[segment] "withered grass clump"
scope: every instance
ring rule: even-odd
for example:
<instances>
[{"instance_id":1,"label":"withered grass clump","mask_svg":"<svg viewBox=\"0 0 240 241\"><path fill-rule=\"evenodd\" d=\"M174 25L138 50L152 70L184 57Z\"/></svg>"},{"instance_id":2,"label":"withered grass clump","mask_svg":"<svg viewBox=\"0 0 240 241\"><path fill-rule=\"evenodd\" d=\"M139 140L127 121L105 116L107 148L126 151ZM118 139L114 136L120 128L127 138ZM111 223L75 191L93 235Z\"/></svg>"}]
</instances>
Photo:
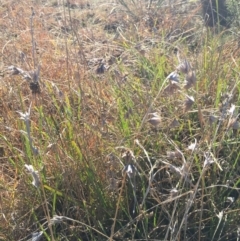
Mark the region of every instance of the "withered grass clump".
<instances>
[{"instance_id":1,"label":"withered grass clump","mask_svg":"<svg viewBox=\"0 0 240 241\"><path fill-rule=\"evenodd\" d=\"M239 73L240 51L234 30L225 30L217 35L210 29L206 29L200 13L201 3L176 1L171 6L170 1L80 1L24 1L3 1L0 11L1 17L0 112L0 194L0 240L89 240L93 241L118 240L239 240L239 234L239 167Z\"/></svg>"}]
</instances>

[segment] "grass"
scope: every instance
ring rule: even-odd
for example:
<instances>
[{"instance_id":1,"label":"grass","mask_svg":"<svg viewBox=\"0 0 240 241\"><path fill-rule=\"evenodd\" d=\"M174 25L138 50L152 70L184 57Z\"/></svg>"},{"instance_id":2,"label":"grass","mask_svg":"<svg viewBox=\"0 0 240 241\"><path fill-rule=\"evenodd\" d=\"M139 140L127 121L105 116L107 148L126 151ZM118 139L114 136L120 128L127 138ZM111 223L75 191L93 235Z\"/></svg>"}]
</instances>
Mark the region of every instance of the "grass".
<instances>
[{"instance_id":1,"label":"grass","mask_svg":"<svg viewBox=\"0 0 240 241\"><path fill-rule=\"evenodd\" d=\"M80 1L32 1L25 0L20 3L3 1L0 9L2 34L0 38L1 54L0 77L0 158L1 162L0 179L0 205L1 209L0 240L77 240L81 241L122 240L239 240L240 181L239 176L239 116L240 62L239 45L234 28L205 28L202 17L200 3L193 1L171 7L166 1Z\"/></svg>"}]
</instances>

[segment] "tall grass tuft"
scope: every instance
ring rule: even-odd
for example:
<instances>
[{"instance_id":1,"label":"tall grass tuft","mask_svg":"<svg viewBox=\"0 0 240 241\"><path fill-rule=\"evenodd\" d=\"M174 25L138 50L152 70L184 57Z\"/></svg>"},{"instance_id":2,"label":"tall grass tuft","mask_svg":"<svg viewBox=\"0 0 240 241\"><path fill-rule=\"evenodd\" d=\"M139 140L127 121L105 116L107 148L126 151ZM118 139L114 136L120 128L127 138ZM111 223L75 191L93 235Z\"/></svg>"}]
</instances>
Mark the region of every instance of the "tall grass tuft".
<instances>
[{"instance_id":1,"label":"tall grass tuft","mask_svg":"<svg viewBox=\"0 0 240 241\"><path fill-rule=\"evenodd\" d=\"M239 240L239 150L239 49L236 27L221 28L207 28L201 15L201 2L189 1L97 1L92 0L46 1L31 2L26 0L20 3L5 1L0 10L2 18L0 25L2 32L0 40L1 52L0 77L0 205L1 209L0 224L0 240L80 240L84 241L151 240L207 240ZM221 12L221 1L209 1L219 3L211 10Z\"/></svg>"}]
</instances>

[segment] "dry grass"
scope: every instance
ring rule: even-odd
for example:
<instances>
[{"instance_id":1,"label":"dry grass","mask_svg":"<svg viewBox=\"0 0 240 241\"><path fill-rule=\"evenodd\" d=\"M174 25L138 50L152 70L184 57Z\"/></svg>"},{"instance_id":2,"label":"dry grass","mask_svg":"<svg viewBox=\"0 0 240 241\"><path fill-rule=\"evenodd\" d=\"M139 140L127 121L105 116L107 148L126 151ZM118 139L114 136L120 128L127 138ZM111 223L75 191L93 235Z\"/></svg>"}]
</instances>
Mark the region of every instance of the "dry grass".
<instances>
[{"instance_id":1,"label":"dry grass","mask_svg":"<svg viewBox=\"0 0 240 241\"><path fill-rule=\"evenodd\" d=\"M183 4L178 0L173 8L164 1L152 2L151 7L147 1L118 1L114 2L80 1L30 1L26 0L19 3L15 1L3 1L0 8L1 24L0 47L1 51L0 80L0 158L1 162L0 179L0 240L192 240L239 240L239 152L239 73L240 54L238 41L229 29L224 29L217 35L213 29L205 29L201 15L200 4L193 2Z\"/></svg>"}]
</instances>

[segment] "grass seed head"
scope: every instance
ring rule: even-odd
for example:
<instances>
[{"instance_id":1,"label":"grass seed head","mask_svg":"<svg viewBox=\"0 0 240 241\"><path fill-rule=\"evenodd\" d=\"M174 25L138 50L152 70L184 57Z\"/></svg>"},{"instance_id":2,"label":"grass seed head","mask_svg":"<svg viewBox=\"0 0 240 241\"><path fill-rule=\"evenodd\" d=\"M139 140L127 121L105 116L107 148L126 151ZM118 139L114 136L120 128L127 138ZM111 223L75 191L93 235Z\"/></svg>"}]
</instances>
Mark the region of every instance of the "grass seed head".
<instances>
[{"instance_id":1,"label":"grass seed head","mask_svg":"<svg viewBox=\"0 0 240 241\"><path fill-rule=\"evenodd\" d=\"M40 86L38 82L30 82L29 86L30 90L31 88L32 94L40 94L41 92Z\"/></svg>"},{"instance_id":2,"label":"grass seed head","mask_svg":"<svg viewBox=\"0 0 240 241\"><path fill-rule=\"evenodd\" d=\"M169 127L170 129L175 128L180 126L180 125L179 121L175 118L174 119L169 125Z\"/></svg>"},{"instance_id":3,"label":"grass seed head","mask_svg":"<svg viewBox=\"0 0 240 241\"><path fill-rule=\"evenodd\" d=\"M196 75L194 71L189 71L191 72L188 72L186 76L184 88L186 89L190 89L192 87L196 84Z\"/></svg>"},{"instance_id":4,"label":"grass seed head","mask_svg":"<svg viewBox=\"0 0 240 241\"><path fill-rule=\"evenodd\" d=\"M157 125L158 127L161 122L161 118L159 117L153 117L149 119L148 122L155 127L156 127Z\"/></svg>"},{"instance_id":5,"label":"grass seed head","mask_svg":"<svg viewBox=\"0 0 240 241\"><path fill-rule=\"evenodd\" d=\"M234 112L236 107L234 104L231 104L231 106L229 110L228 111L229 115L233 115Z\"/></svg>"},{"instance_id":6,"label":"grass seed head","mask_svg":"<svg viewBox=\"0 0 240 241\"><path fill-rule=\"evenodd\" d=\"M137 171L136 167L132 164L129 164L125 166L122 171L122 174L127 173L128 177L130 178L134 178L136 176L137 172Z\"/></svg>"},{"instance_id":7,"label":"grass seed head","mask_svg":"<svg viewBox=\"0 0 240 241\"><path fill-rule=\"evenodd\" d=\"M195 142L190 144L187 148L187 150L194 151L195 150L197 145L197 141L195 139Z\"/></svg>"},{"instance_id":8,"label":"grass seed head","mask_svg":"<svg viewBox=\"0 0 240 241\"><path fill-rule=\"evenodd\" d=\"M168 85L164 88L163 93L166 97L170 97L171 96L179 90L181 89L181 88L178 83L179 82L173 81L170 80L170 84Z\"/></svg>"},{"instance_id":9,"label":"grass seed head","mask_svg":"<svg viewBox=\"0 0 240 241\"><path fill-rule=\"evenodd\" d=\"M43 234L43 231L39 231L41 232L36 232L32 233L32 239L30 240L35 241L39 241L41 238Z\"/></svg>"},{"instance_id":10,"label":"grass seed head","mask_svg":"<svg viewBox=\"0 0 240 241\"><path fill-rule=\"evenodd\" d=\"M125 150L127 151L123 152L122 157L123 160L128 164L132 162L134 159L135 161L135 157L132 151L130 150Z\"/></svg>"},{"instance_id":11,"label":"grass seed head","mask_svg":"<svg viewBox=\"0 0 240 241\"><path fill-rule=\"evenodd\" d=\"M105 64L104 63L100 63L96 70L96 74L103 74L105 72L106 68Z\"/></svg>"},{"instance_id":12,"label":"grass seed head","mask_svg":"<svg viewBox=\"0 0 240 241\"><path fill-rule=\"evenodd\" d=\"M24 165L26 169L27 169L32 176L33 180L32 182L33 186L36 186L34 187L39 188L40 184L39 174L38 171L34 170L33 166L32 165L28 165L26 164Z\"/></svg>"},{"instance_id":13,"label":"grass seed head","mask_svg":"<svg viewBox=\"0 0 240 241\"><path fill-rule=\"evenodd\" d=\"M182 158L182 156L180 152L178 151L167 151L167 157L169 160L180 159Z\"/></svg>"},{"instance_id":14,"label":"grass seed head","mask_svg":"<svg viewBox=\"0 0 240 241\"><path fill-rule=\"evenodd\" d=\"M178 194L178 190L175 188L174 188L170 191L170 195L172 199L173 198L177 196Z\"/></svg>"},{"instance_id":15,"label":"grass seed head","mask_svg":"<svg viewBox=\"0 0 240 241\"><path fill-rule=\"evenodd\" d=\"M30 72L31 80L32 80L29 85L30 88L32 92L32 94L40 94L41 90L40 89L39 81L40 77L39 78L40 74L40 64L37 69L33 71Z\"/></svg>"},{"instance_id":16,"label":"grass seed head","mask_svg":"<svg viewBox=\"0 0 240 241\"><path fill-rule=\"evenodd\" d=\"M189 62L185 59L184 61L177 66L177 70L184 74L190 73L188 72L191 70L191 66Z\"/></svg>"},{"instance_id":17,"label":"grass seed head","mask_svg":"<svg viewBox=\"0 0 240 241\"><path fill-rule=\"evenodd\" d=\"M54 225L60 223L64 221L65 217L63 216L54 215L52 219L50 219L50 225Z\"/></svg>"},{"instance_id":18,"label":"grass seed head","mask_svg":"<svg viewBox=\"0 0 240 241\"><path fill-rule=\"evenodd\" d=\"M20 115L20 119L23 120L25 121L23 122L28 122L30 119L30 108L29 111L24 113L19 111L17 111Z\"/></svg>"},{"instance_id":19,"label":"grass seed head","mask_svg":"<svg viewBox=\"0 0 240 241\"><path fill-rule=\"evenodd\" d=\"M15 75L22 74L24 71L23 70L12 65L13 66L9 66L8 69L11 75Z\"/></svg>"},{"instance_id":20,"label":"grass seed head","mask_svg":"<svg viewBox=\"0 0 240 241\"><path fill-rule=\"evenodd\" d=\"M184 113L188 112L191 108L193 106L194 102L195 101L193 96L187 96L186 100L185 98L184 107Z\"/></svg>"},{"instance_id":21,"label":"grass seed head","mask_svg":"<svg viewBox=\"0 0 240 241\"><path fill-rule=\"evenodd\" d=\"M174 81L178 83L181 82L179 80L179 76L177 72L175 71L171 73L168 77L168 78L170 81Z\"/></svg>"},{"instance_id":22,"label":"grass seed head","mask_svg":"<svg viewBox=\"0 0 240 241\"><path fill-rule=\"evenodd\" d=\"M8 69L10 72L10 74L15 75L21 75L23 79L28 80L26 81L30 81L32 78L30 74L26 71L18 67L16 67L12 65L13 66L9 66Z\"/></svg>"},{"instance_id":23,"label":"grass seed head","mask_svg":"<svg viewBox=\"0 0 240 241\"><path fill-rule=\"evenodd\" d=\"M214 158L213 160L212 156L210 152L205 152L204 155L205 158L203 166L204 168L211 165L213 162L214 164Z\"/></svg>"},{"instance_id":24,"label":"grass seed head","mask_svg":"<svg viewBox=\"0 0 240 241\"><path fill-rule=\"evenodd\" d=\"M182 173L181 168L175 166L171 164L169 164L169 168L171 172L176 173L178 176L182 176Z\"/></svg>"},{"instance_id":25,"label":"grass seed head","mask_svg":"<svg viewBox=\"0 0 240 241\"><path fill-rule=\"evenodd\" d=\"M240 126L240 123L238 122L238 118L231 118L229 121L227 128L227 129L232 128L234 130L238 130Z\"/></svg>"}]
</instances>

